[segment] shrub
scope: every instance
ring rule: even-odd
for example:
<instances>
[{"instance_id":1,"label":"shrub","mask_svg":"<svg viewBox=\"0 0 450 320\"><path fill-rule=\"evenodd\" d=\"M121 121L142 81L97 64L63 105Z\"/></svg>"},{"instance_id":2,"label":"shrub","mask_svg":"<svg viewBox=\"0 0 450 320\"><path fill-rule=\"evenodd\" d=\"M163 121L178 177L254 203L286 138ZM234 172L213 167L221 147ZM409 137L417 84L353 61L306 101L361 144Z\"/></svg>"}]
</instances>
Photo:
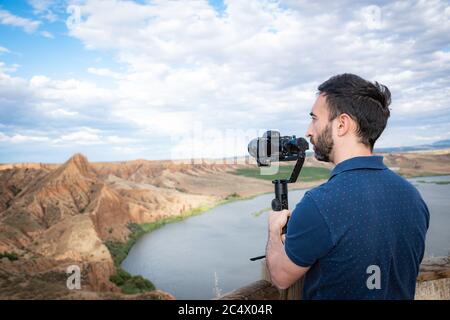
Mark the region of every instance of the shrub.
<instances>
[{"instance_id":1,"label":"shrub","mask_svg":"<svg viewBox=\"0 0 450 320\"><path fill-rule=\"evenodd\" d=\"M226 196L225 200L230 200L240 198L240 195L239 194L235 192L235 193L230 194L227 196Z\"/></svg>"},{"instance_id":2,"label":"shrub","mask_svg":"<svg viewBox=\"0 0 450 320\"><path fill-rule=\"evenodd\" d=\"M2 252L4 253L0 253L0 259L4 258L8 258L11 262L12 261L18 260L18 255L16 253L12 252Z\"/></svg>"},{"instance_id":3,"label":"shrub","mask_svg":"<svg viewBox=\"0 0 450 320\"><path fill-rule=\"evenodd\" d=\"M142 293L147 291L151 291L155 289L153 283L146 279L141 276L133 276L121 268L117 268L116 274L110 277L110 281L116 284L121 289L124 294L133 294Z\"/></svg>"}]
</instances>

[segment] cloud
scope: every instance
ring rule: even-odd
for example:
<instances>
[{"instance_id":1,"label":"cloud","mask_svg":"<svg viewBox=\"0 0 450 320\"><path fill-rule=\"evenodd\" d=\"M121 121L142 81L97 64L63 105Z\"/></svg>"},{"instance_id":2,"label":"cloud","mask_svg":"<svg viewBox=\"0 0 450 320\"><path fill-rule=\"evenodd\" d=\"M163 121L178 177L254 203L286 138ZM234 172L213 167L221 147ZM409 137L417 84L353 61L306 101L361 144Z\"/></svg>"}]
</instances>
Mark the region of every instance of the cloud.
<instances>
[{"instance_id":1,"label":"cloud","mask_svg":"<svg viewBox=\"0 0 450 320\"><path fill-rule=\"evenodd\" d=\"M45 37L51 39L55 38L54 37L53 34L47 31L42 31L40 34Z\"/></svg>"},{"instance_id":2,"label":"cloud","mask_svg":"<svg viewBox=\"0 0 450 320\"><path fill-rule=\"evenodd\" d=\"M303 135L309 121L308 116L318 85L334 74L351 72L387 85L393 91L392 116L379 145L420 144L423 139L447 136L450 110L450 5L444 1L426 1L378 2L347 0L337 2L303 1L225 1L224 9L218 12L206 1L161 1L76 0L67 2L67 33L82 43L86 49L99 54L112 54L116 65L96 64L86 70L89 79L60 77L54 79L45 75L36 75L26 79L11 76L13 65L0 64L0 112L13 124L30 125L32 117L34 128L51 127L59 144L83 141L84 145L106 146L110 144L117 148L134 148L151 157L164 157L168 140L189 136L201 125L203 132L225 131L229 129L252 130L279 128L283 134ZM36 11L45 12L54 8L54 1L31 1ZM409 134L416 124L432 127L420 131L420 139ZM201 148L211 146L206 134ZM239 143L239 154L245 153L244 143ZM17 108L10 114L5 108ZM68 128L91 128L75 130Z\"/></svg>"},{"instance_id":3,"label":"cloud","mask_svg":"<svg viewBox=\"0 0 450 320\"><path fill-rule=\"evenodd\" d=\"M34 76L28 80L10 74L17 66L10 66L0 61L0 123L19 126L25 129L33 128L39 130L66 130L71 127L90 126L94 125L101 127L103 123L110 126L115 124L108 115L108 109L114 99L114 92L107 89L101 88L90 82L71 79L63 80L54 80L45 76Z\"/></svg>"},{"instance_id":4,"label":"cloud","mask_svg":"<svg viewBox=\"0 0 450 320\"><path fill-rule=\"evenodd\" d=\"M10 53L9 49L8 49L4 47L0 46L0 54L3 53Z\"/></svg>"},{"instance_id":5,"label":"cloud","mask_svg":"<svg viewBox=\"0 0 450 320\"><path fill-rule=\"evenodd\" d=\"M33 113L31 109L32 91L28 88L27 81L24 79L10 75L10 73L15 71L16 67L14 66L10 66L0 61L0 119L2 124L12 124L28 126L33 124L30 118L33 118Z\"/></svg>"},{"instance_id":6,"label":"cloud","mask_svg":"<svg viewBox=\"0 0 450 320\"><path fill-rule=\"evenodd\" d=\"M226 1L225 14L221 16L205 1L182 2L170 1L156 1L151 4L111 1L82 1L72 12L79 15L69 27L70 34L79 39L90 49L110 49L116 51L120 62L128 67L118 83L120 93L132 97L126 104L130 111L126 116L132 121L147 125L146 117L156 117L155 112L166 111L175 115L187 111L214 126L218 125L217 114L236 111L243 108L248 112L262 118L274 115L282 120L282 113L297 110L298 118L306 116L316 86L335 73L353 72L372 80L383 81L393 90L394 108L398 107L401 114L406 115L417 112L414 104L423 106L421 112L432 112L448 108L450 101L445 93L438 96L441 103L432 104L425 101L438 100L423 86L431 81L449 81L448 55L443 49L450 41L449 7L445 2L437 1L431 3L411 1L376 5L351 2L350 10L341 10L347 5L332 6L325 14L321 7L312 7L302 2L295 4L282 2L286 7L270 1ZM97 70L97 74L120 77L115 73ZM240 118L229 121L220 117L221 123L239 123ZM126 112L118 111L121 116Z\"/></svg>"},{"instance_id":7,"label":"cloud","mask_svg":"<svg viewBox=\"0 0 450 320\"><path fill-rule=\"evenodd\" d=\"M49 141L49 138L47 137L28 136L20 134L16 134L11 136L5 135L4 133L0 132L0 142L8 142L15 143L36 142L44 142Z\"/></svg>"},{"instance_id":8,"label":"cloud","mask_svg":"<svg viewBox=\"0 0 450 320\"><path fill-rule=\"evenodd\" d=\"M29 4L33 7L34 11L34 13L44 18L50 22L55 22L58 18L54 11L57 10L62 5L61 1L49 0L28 0Z\"/></svg>"},{"instance_id":9,"label":"cloud","mask_svg":"<svg viewBox=\"0 0 450 320\"><path fill-rule=\"evenodd\" d=\"M8 25L22 28L25 32L29 33L33 33L39 26L41 22L40 21L32 20L14 15L8 11L1 9L0 10L0 24Z\"/></svg>"},{"instance_id":10,"label":"cloud","mask_svg":"<svg viewBox=\"0 0 450 320\"><path fill-rule=\"evenodd\" d=\"M123 154L129 154L136 155L140 154L144 151L146 151L146 148L142 147L113 147L112 150L114 150L116 152Z\"/></svg>"},{"instance_id":11,"label":"cloud","mask_svg":"<svg viewBox=\"0 0 450 320\"><path fill-rule=\"evenodd\" d=\"M101 138L99 134L100 130L92 128L83 128L68 134L62 135L60 138L53 140L53 144L63 143L67 143L85 145L102 144Z\"/></svg>"},{"instance_id":12,"label":"cloud","mask_svg":"<svg viewBox=\"0 0 450 320\"><path fill-rule=\"evenodd\" d=\"M375 5L371 5L364 7L360 10L359 14L360 14L364 24L369 30L373 30L382 29L383 27L381 17L381 9L379 6Z\"/></svg>"},{"instance_id":13,"label":"cloud","mask_svg":"<svg viewBox=\"0 0 450 320\"><path fill-rule=\"evenodd\" d=\"M95 83L73 79L61 80L54 80L44 76L34 76L29 80L28 89L32 90L35 102L35 107L44 112L52 111L54 109L59 109L63 106L65 111L72 112L77 112L82 110L86 115L91 114L95 115L95 111L104 111L109 108L115 97L114 91L104 88L99 87ZM90 110L93 106L97 109Z\"/></svg>"},{"instance_id":14,"label":"cloud","mask_svg":"<svg viewBox=\"0 0 450 320\"><path fill-rule=\"evenodd\" d=\"M29 3L36 11L41 12L48 10L51 5L56 1L52 0L28 0Z\"/></svg>"},{"instance_id":15,"label":"cloud","mask_svg":"<svg viewBox=\"0 0 450 320\"><path fill-rule=\"evenodd\" d=\"M378 147L389 147L406 146L426 144L430 144L436 141L450 139L450 132L448 123L450 115L447 115L446 121L442 122L438 122L431 124L427 124L419 120L414 123L402 123L395 125L388 125L385 131L380 138L380 142L377 142Z\"/></svg>"},{"instance_id":16,"label":"cloud","mask_svg":"<svg viewBox=\"0 0 450 320\"><path fill-rule=\"evenodd\" d=\"M120 78L120 74L112 71L106 68L95 68L91 67L87 69L88 73L95 75L109 77L117 79Z\"/></svg>"},{"instance_id":17,"label":"cloud","mask_svg":"<svg viewBox=\"0 0 450 320\"><path fill-rule=\"evenodd\" d=\"M112 145L129 144L135 142L136 140L124 137L120 137L116 135L109 135L101 130L94 128L86 127L83 127L70 130L70 132L64 134L59 137L53 138L51 141L52 144L59 145L65 144L68 145L76 144L77 145L98 145L102 144L107 145Z\"/></svg>"},{"instance_id":18,"label":"cloud","mask_svg":"<svg viewBox=\"0 0 450 320\"><path fill-rule=\"evenodd\" d=\"M0 61L0 73L6 72L7 73L12 73L16 71L21 66L17 64L7 65L4 62ZM9 77L4 73L3 75L6 77ZM1 77L1 73L0 75Z\"/></svg>"},{"instance_id":19,"label":"cloud","mask_svg":"<svg viewBox=\"0 0 450 320\"><path fill-rule=\"evenodd\" d=\"M72 117L78 115L78 112L72 111L68 111L64 109L60 108L56 109L55 109L48 112L49 115L54 117L57 118L68 117Z\"/></svg>"}]
</instances>

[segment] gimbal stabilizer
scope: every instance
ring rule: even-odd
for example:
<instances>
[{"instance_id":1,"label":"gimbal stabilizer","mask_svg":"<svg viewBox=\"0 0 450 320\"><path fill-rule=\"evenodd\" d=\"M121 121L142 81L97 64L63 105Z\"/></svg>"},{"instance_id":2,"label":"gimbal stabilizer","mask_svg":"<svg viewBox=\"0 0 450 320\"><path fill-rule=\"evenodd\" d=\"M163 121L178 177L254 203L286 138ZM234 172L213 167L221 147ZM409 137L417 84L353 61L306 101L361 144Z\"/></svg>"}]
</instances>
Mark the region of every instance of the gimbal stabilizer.
<instances>
[{"instance_id":1,"label":"gimbal stabilizer","mask_svg":"<svg viewBox=\"0 0 450 320\"><path fill-rule=\"evenodd\" d=\"M291 136L280 137L279 132L275 131L267 131L262 138L258 138L251 141L248 147L250 155L256 158L258 166L270 166L271 161L289 161L296 160L296 163L289 179L278 179L271 181L274 185L275 197L272 201L271 206L273 211L280 211L288 208L288 183L295 183L297 180L305 160L306 155L305 151L309 149L308 142L303 138L296 138L295 136L289 137ZM256 257L249 259L253 261L265 258L265 255ZM287 225L283 229L282 234L286 233Z\"/></svg>"}]
</instances>

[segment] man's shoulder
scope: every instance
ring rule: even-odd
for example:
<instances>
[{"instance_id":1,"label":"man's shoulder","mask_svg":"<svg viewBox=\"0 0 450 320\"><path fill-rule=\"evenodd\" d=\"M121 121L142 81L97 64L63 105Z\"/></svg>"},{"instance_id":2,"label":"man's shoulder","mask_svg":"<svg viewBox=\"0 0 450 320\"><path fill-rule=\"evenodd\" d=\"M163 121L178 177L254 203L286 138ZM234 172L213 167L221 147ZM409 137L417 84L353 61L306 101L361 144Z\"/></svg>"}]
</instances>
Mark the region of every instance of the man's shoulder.
<instances>
[{"instance_id":1,"label":"man's shoulder","mask_svg":"<svg viewBox=\"0 0 450 320\"><path fill-rule=\"evenodd\" d=\"M366 176L364 170L356 170L345 172L334 177L316 187L309 190L306 194L320 207L330 205L336 201L343 202L354 200L355 195L367 189L367 186L373 184L374 188L387 187L386 190L395 190L409 194L409 196L421 198L420 194L414 185L409 181L397 173L388 168L376 172L380 173L376 176ZM360 188L363 184L366 188Z\"/></svg>"},{"instance_id":2,"label":"man's shoulder","mask_svg":"<svg viewBox=\"0 0 450 320\"><path fill-rule=\"evenodd\" d=\"M385 179L392 185L400 189L404 192L407 192L414 196L421 198L420 194L416 187L409 181L398 173L388 168L385 170Z\"/></svg>"},{"instance_id":3,"label":"man's shoulder","mask_svg":"<svg viewBox=\"0 0 450 320\"><path fill-rule=\"evenodd\" d=\"M337 180L332 179L334 180L329 180L311 189L306 192L306 195L310 196L312 200L317 201L321 201L325 198L332 196L336 191L338 187L339 189L339 180L341 179L335 179Z\"/></svg>"}]
</instances>

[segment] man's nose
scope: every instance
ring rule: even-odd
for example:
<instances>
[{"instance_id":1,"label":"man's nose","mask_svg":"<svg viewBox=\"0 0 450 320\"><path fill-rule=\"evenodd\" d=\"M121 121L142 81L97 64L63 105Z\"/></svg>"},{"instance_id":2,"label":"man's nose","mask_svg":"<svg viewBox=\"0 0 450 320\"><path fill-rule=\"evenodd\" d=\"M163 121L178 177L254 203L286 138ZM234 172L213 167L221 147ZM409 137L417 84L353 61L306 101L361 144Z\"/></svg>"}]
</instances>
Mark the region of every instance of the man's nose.
<instances>
[{"instance_id":1,"label":"man's nose","mask_svg":"<svg viewBox=\"0 0 450 320\"><path fill-rule=\"evenodd\" d=\"M310 139L312 138L311 126L308 126L307 130L305 134L306 137Z\"/></svg>"}]
</instances>

